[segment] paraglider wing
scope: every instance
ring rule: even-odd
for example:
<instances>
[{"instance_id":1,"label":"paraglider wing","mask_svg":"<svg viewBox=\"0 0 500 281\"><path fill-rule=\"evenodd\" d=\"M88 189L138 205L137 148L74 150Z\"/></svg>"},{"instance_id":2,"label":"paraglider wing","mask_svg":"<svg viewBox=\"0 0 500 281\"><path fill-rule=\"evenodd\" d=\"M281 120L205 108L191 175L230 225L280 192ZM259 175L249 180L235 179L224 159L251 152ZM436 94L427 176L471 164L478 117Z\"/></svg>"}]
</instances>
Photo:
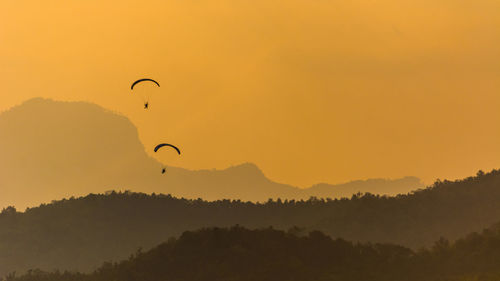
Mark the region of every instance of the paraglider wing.
<instances>
[{"instance_id":1,"label":"paraglider wing","mask_svg":"<svg viewBox=\"0 0 500 281\"><path fill-rule=\"evenodd\" d=\"M180 156L181 152L180 151L176 146L169 144L164 143L162 144L157 145L154 149L154 152L156 152L161 148L167 146L171 147L175 149Z\"/></svg>"},{"instance_id":2,"label":"paraglider wing","mask_svg":"<svg viewBox=\"0 0 500 281\"><path fill-rule=\"evenodd\" d=\"M146 78L142 78L144 79L140 79L134 82L131 86L131 90L133 90L135 85L142 82L149 81L155 83L159 88L160 86L160 84L156 81L152 79Z\"/></svg>"}]
</instances>

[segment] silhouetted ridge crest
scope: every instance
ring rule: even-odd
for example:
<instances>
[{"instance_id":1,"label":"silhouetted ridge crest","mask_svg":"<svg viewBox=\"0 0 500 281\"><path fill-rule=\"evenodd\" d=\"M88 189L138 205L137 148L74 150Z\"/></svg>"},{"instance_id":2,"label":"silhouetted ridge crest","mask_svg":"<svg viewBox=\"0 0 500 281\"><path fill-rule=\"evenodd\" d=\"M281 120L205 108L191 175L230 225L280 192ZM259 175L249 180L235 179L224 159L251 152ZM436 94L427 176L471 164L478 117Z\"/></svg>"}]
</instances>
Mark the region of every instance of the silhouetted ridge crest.
<instances>
[{"instance_id":1,"label":"silhouetted ridge crest","mask_svg":"<svg viewBox=\"0 0 500 281\"><path fill-rule=\"evenodd\" d=\"M179 199L169 195L151 195L129 192L110 192L106 194L94 194L79 198L57 201L20 213L10 210L0 215L0 269L0 275L16 270L20 272L29 268L81 270L88 271L104 261L124 259L138 248L149 249L171 237L179 235L184 231L213 226L226 227L237 224L251 228L272 226L279 230L297 226L307 231L318 230L332 237L338 237L354 241L393 243L416 248L431 245L441 237L453 240L475 231L479 231L499 221L500 215L500 172L495 170L490 173L480 173L476 176L456 181L438 181L429 188L405 195L390 197L367 194L352 195L350 199L328 200L313 198L309 200L270 200L265 203L255 203L236 200L220 200L211 202L193 199Z\"/></svg>"},{"instance_id":2,"label":"silhouetted ridge crest","mask_svg":"<svg viewBox=\"0 0 500 281\"><path fill-rule=\"evenodd\" d=\"M265 177L263 172L255 164L246 162L248 163L246 163L241 164L232 166L226 169L227 172L231 172L233 171L244 174L251 174L258 175L264 177Z\"/></svg>"},{"instance_id":3,"label":"silhouetted ridge crest","mask_svg":"<svg viewBox=\"0 0 500 281\"><path fill-rule=\"evenodd\" d=\"M500 280L500 271L498 264L500 257L500 233L496 226L479 233L473 233L453 243L443 238L436 241L430 249L423 249L416 252L404 247L389 244L371 243L354 243L339 239L333 239L319 231L305 232L298 228L294 228L284 231L267 228L251 230L238 226L227 228L206 228L195 231L184 232L179 238L172 238L146 252L138 251L127 259L116 263L106 262L91 274L32 271L19 277L12 275L5 281L38 281L42 280L61 281L94 281L117 280L144 281L169 280L270 280L328 280L415 281L459 281L468 280L487 281Z\"/></svg>"}]
</instances>

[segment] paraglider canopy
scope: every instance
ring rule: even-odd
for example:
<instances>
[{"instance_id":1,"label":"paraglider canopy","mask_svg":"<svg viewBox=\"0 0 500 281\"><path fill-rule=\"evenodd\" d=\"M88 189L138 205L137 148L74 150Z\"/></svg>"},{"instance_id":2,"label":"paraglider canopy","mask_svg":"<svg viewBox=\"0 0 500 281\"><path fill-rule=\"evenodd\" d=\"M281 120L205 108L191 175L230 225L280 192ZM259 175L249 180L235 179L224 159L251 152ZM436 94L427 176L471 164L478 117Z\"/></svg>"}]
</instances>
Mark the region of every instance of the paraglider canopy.
<instances>
[{"instance_id":1,"label":"paraglider canopy","mask_svg":"<svg viewBox=\"0 0 500 281\"><path fill-rule=\"evenodd\" d=\"M154 152L156 152L161 148L166 146L171 147L176 150L179 155L181 154L180 149L175 146L171 144L163 143L158 145L154 148Z\"/></svg>"},{"instance_id":2,"label":"paraglider canopy","mask_svg":"<svg viewBox=\"0 0 500 281\"><path fill-rule=\"evenodd\" d=\"M139 96L143 101L144 105L144 109L148 109L149 107L149 101L154 90L151 89L150 86L153 85L153 87L160 87L160 84L156 81L152 79L148 78L144 78L134 81L131 86L131 90ZM148 82L144 84L146 85L141 87L143 88L141 89L134 89L138 84L142 84L144 82Z\"/></svg>"},{"instance_id":3,"label":"paraglider canopy","mask_svg":"<svg viewBox=\"0 0 500 281\"><path fill-rule=\"evenodd\" d=\"M160 86L160 84L156 81L152 79L148 78L141 78L143 79L136 80L131 86L131 90L133 90L135 85L137 85L137 84L142 82L149 81L155 83L159 88Z\"/></svg>"},{"instance_id":4,"label":"paraglider canopy","mask_svg":"<svg viewBox=\"0 0 500 281\"><path fill-rule=\"evenodd\" d=\"M171 144L163 143L162 144L158 144L154 149L154 152L156 152L160 149L164 147L170 147L176 150L176 152L180 155L181 153L179 149L175 146ZM162 174L165 174L166 170L166 169L164 166L162 169Z\"/></svg>"}]
</instances>

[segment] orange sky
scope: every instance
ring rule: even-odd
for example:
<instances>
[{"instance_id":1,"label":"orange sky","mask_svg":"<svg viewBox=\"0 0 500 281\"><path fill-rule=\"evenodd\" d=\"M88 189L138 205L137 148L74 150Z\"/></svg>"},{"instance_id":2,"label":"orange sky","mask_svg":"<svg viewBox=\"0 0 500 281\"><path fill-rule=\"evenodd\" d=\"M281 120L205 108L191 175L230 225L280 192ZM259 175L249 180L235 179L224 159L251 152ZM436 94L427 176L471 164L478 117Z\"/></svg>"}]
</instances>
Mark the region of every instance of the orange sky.
<instances>
[{"instance_id":1,"label":"orange sky","mask_svg":"<svg viewBox=\"0 0 500 281\"><path fill-rule=\"evenodd\" d=\"M500 2L495 0L354 0L346 1L324 0L169 0L124 0L120 1L92 0L18 0L3 2L0 12L0 112L37 95L60 100L90 101L128 116L138 128L143 142L151 153L153 145L161 141L178 144L184 152L180 159L160 159L174 165L192 169L225 167L243 162L254 162L273 180L305 187L318 182L334 183L376 177L394 178L409 175L418 176L428 183L438 178L452 179L472 175L479 169L500 168ZM143 76L156 78L162 87L154 92L149 112L143 110L141 100L130 92L130 82Z\"/></svg>"}]
</instances>

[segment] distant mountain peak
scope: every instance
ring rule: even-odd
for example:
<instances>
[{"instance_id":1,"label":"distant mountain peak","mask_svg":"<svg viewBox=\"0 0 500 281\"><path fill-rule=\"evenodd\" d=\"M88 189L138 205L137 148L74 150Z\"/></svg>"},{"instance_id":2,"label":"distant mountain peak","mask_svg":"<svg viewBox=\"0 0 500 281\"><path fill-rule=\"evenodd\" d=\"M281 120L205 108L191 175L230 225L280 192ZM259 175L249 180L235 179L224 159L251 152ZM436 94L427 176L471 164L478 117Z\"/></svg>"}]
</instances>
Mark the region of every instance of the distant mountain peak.
<instances>
[{"instance_id":1,"label":"distant mountain peak","mask_svg":"<svg viewBox=\"0 0 500 281\"><path fill-rule=\"evenodd\" d=\"M229 172L235 172L245 174L259 175L260 176L265 177L264 173L262 171L256 164L248 162L231 166L226 169L224 169L224 171Z\"/></svg>"},{"instance_id":2,"label":"distant mountain peak","mask_svg":"<svg viewBox=\"0 0 500 281\"><path fill-rule=\"evenodd\" d=\"M0 134L0 208L14 204L19 209L66 197L102 192L112 189L152 193L169 193L175 196L190 198L202 198L207 200L236 199L247 201L266 201L270 198L295 199L306 199L311 196L336 198L350 195L359 191L376 193L379 191L397 193L407 192L420 187L415 184L416 180L386 180L381 182L367 180L360 183L353 183L336 186L324 184L307 189L302 189L289 185L273 182L253 163L238 164L222 170L205 170L193 171L169 166L165 175L160 174L162 164L147 154L138 134L137 129L127 117L88 102L59 101L42 98L33 98L0 114ZM31 194L28 199L24 194Z\"/></svg>"}]
</instances>

